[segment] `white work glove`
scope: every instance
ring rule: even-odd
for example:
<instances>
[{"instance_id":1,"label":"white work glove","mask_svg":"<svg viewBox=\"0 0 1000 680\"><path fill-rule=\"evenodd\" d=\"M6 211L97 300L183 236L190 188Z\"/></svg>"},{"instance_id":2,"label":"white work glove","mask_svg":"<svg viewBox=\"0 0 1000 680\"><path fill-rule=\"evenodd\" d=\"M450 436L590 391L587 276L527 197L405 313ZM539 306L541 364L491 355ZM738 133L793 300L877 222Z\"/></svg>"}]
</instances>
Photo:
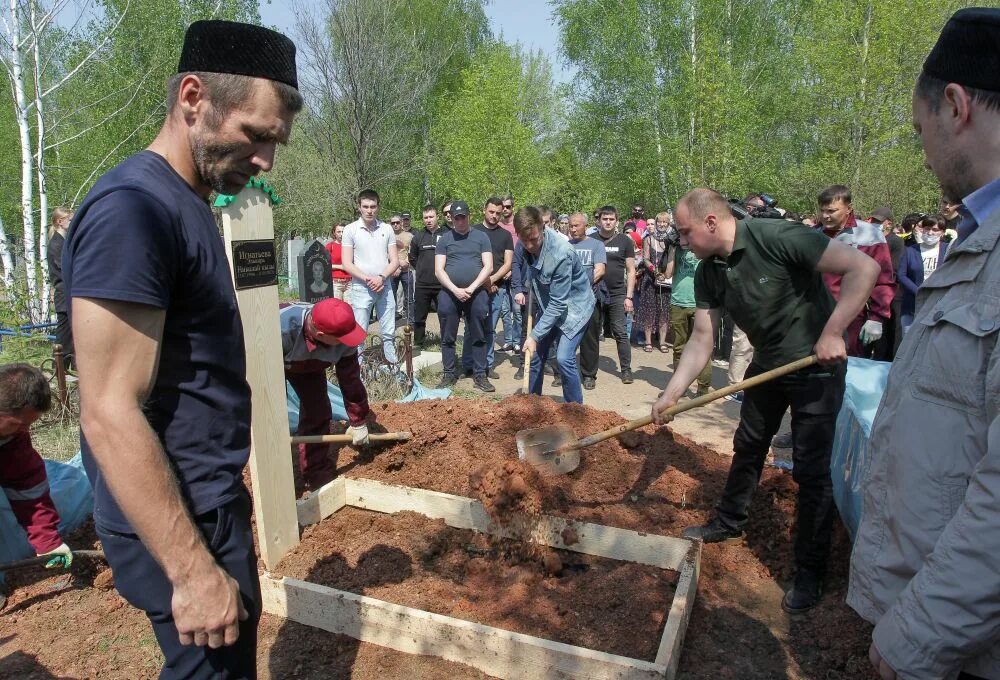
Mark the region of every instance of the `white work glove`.
<instances>
[{"instance_id":1,"label":"white work glove","mask_svg":"<svg viewBox=\"0 0 1000 680\"><path fill-rule=\"evenodd\" d=\"M45 566L46 569L53 569L58 568L69 569L73 560L73 555L71 550L66 543L62 543L61 545L49 552L39 554L38 557L52 556L52 559L47 562Z\"/></svg>"},{"instance_id":2,"label":"white work glove","mask_svg":"<svg viewBox=\"0 0 1000 680\"><path fill-rule=\"evenodd\" d=\"M865 322L860 333L860 338L863 344L867 345L875 342L881 338L883 334L883 327L881 322L870 320Z\"/></svg>"},{"instance_id":3,"label":"white work glove","mask_svg":"<svg viewBox=\"0 0 1000 680\"><path fill-rule=\"evenodd\" d=\"M355 446L367 446L370 442L367 424L356 427L352 426L347 429L347 433L352 436L352 444Z\"/></svg>"}]
</instances>

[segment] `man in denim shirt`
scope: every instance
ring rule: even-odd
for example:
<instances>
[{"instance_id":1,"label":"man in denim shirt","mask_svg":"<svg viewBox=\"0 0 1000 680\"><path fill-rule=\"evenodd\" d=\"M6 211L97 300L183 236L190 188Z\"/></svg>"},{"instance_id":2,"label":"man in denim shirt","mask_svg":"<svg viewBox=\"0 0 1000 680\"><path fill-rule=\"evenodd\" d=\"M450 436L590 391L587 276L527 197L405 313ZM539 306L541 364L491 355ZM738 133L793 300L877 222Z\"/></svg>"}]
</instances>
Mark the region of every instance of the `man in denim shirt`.
<instances>
[{"instance_id":1,"label":"man in denim shirt","mask_svg":"<svg viewBox=\"0 0 1000 680\"><path fill-rule=\"evenodd\" d=\"M576 353L593 313L595 299L591 287L591 279L572 245L552 230L543 229L540 211L530 206L521 209L514 215L514 224L525 252L525 276L540 307L540 315L529 337L525 340L524 349L532 353L531 371L529 387L532 393L540 395L544 377L543 366L553 342L558 342L556 359L562 380L563 397L566 402L583 403Z\"/></svg>"}]
</instances>

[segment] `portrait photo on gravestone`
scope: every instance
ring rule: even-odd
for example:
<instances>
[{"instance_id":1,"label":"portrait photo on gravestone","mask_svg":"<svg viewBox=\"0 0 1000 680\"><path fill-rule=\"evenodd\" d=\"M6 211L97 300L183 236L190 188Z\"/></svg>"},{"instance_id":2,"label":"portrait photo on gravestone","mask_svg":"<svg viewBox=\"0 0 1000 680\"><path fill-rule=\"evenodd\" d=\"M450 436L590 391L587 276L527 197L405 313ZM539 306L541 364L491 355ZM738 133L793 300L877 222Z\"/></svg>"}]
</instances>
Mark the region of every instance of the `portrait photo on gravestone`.
<instances>
[{"instance_id":1,"label":"portrait photo on gravestone","mask_svg":"<svg viewBox=\"0 0 1000 680\"><path fill-rule=\"evenodd\" d=\"M318 240L312 240L297 258L298 271L299 293L300 301L314 303L332 296L332 272L329 254L322 242Z\"/></svg>"}]
</instances>

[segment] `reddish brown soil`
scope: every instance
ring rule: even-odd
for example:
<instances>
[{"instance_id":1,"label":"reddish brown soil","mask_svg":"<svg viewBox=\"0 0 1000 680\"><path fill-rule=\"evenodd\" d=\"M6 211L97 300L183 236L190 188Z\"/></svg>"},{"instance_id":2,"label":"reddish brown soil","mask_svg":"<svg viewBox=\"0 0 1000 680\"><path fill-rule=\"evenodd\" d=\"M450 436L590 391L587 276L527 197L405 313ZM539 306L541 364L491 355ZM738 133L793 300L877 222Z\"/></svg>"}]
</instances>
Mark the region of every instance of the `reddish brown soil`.
<instances>
[{"instance_id":1,"label":"reddish brown soil","mask_svg":"<svg viewBox=\"0 0 1000 680\"><path fill-rule=\"evenodd\" d=\"M654 660L678 574L657 568L550 549L525 550L522 541L493 542L480 533L447 527L444 522L408 512L388 516L348 507L305 531L301 545L280 563L277 573L412 607L509 630L630 657Z\"/></svg>"},{"instance_id":2,"label":"reddish brown soil","mask_svg":"<svg viewBox=\"0 0 1000 680\"><path fill-rule=\"evenodd\" d=\"M705 547L699 589L680 664L681 677L702 680L720 678L850 680L873 678L866 658L871 629L844 604L849 545L842 529L837 533L824 600L812 613L790 618L778 606L792 569L791 534L794 520L795 486L788 473L769 468L763 475L744 540ZM618 415L576 405L557 404L538 397L512 397L501 402L457 400L374 406L378 429L413 431L415 440L358 453L345 446L339 458L340 473L472 497L469 474L485 465L488 472L516 458L515 434L519 429L563 422L583 436L624 422ZM90 587L96 574L90 569L61 590L50 590L60 577L41 578L42 571L9 574L10 602L0 615L0 677L35 678L75 677L134 678L155 677L159 655L144 616L123 603L114 591ZM649 427L627 438L628 449L614 439L584 451L580 468L568 476L545 478L547 491L540 497L544 513L666 535L678 535L685 526L704 521L724 486L729 458ZM265 615L259 631L258 667L262 678L349 678L371 680L387 678L467 680L486 677L466 666L398 653ZM623 582L618 598L624 602L647 594L642 589ZM91 538L70 542L80 548L95 546ZM335 541L328 557L344 551ZM509 589L496 591L507 598Z\"/></svg>"}]
</instances>

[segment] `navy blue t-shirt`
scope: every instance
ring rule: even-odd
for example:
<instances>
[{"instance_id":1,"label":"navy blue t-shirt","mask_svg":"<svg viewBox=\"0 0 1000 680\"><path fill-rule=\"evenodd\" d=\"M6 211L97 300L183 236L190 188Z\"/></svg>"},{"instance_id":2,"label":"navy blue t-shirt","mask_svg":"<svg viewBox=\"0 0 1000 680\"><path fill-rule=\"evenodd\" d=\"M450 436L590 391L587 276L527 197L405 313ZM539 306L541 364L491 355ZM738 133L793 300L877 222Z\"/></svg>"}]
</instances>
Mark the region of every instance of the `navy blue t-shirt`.
<instances>
[{"instance_id":1,"label":"navy blue t-shirt","mask_svg":"<svg viewBox=\"0 0 1000 680\"><path fill-rule=\"evenodd\" d=\"M480 231L472 229L462 236L451 229L439 239L436 246L436 256L446 255L445 270L454 285L460 288L464 288L472 284L483 269L482 254L491 252L491 243L487 235Z\"/></svg>"},{"instance_id":2,"label":"navy blue t-shirt","mask_svg":"<svg viewBox=\"0 0 1000 680\"><path fill-rule=\"evenodd\" d=\"M138 303L166 311L158 367L151 393L142 407L177 476L181 492L194 516L202 514L233 500L242 484L242 471L249 457L251 407L242 326L223 242L209 205L157 154L144 150L107 172L94 186L75 215L63 253L63 275L68 296ZM85 438L81 437L83 460L95 494L94 518L101 526L124 534L134 532L109 492ZM127 463L128 451L122 451L120 460Z\"/></svg>"}]
</instances>

